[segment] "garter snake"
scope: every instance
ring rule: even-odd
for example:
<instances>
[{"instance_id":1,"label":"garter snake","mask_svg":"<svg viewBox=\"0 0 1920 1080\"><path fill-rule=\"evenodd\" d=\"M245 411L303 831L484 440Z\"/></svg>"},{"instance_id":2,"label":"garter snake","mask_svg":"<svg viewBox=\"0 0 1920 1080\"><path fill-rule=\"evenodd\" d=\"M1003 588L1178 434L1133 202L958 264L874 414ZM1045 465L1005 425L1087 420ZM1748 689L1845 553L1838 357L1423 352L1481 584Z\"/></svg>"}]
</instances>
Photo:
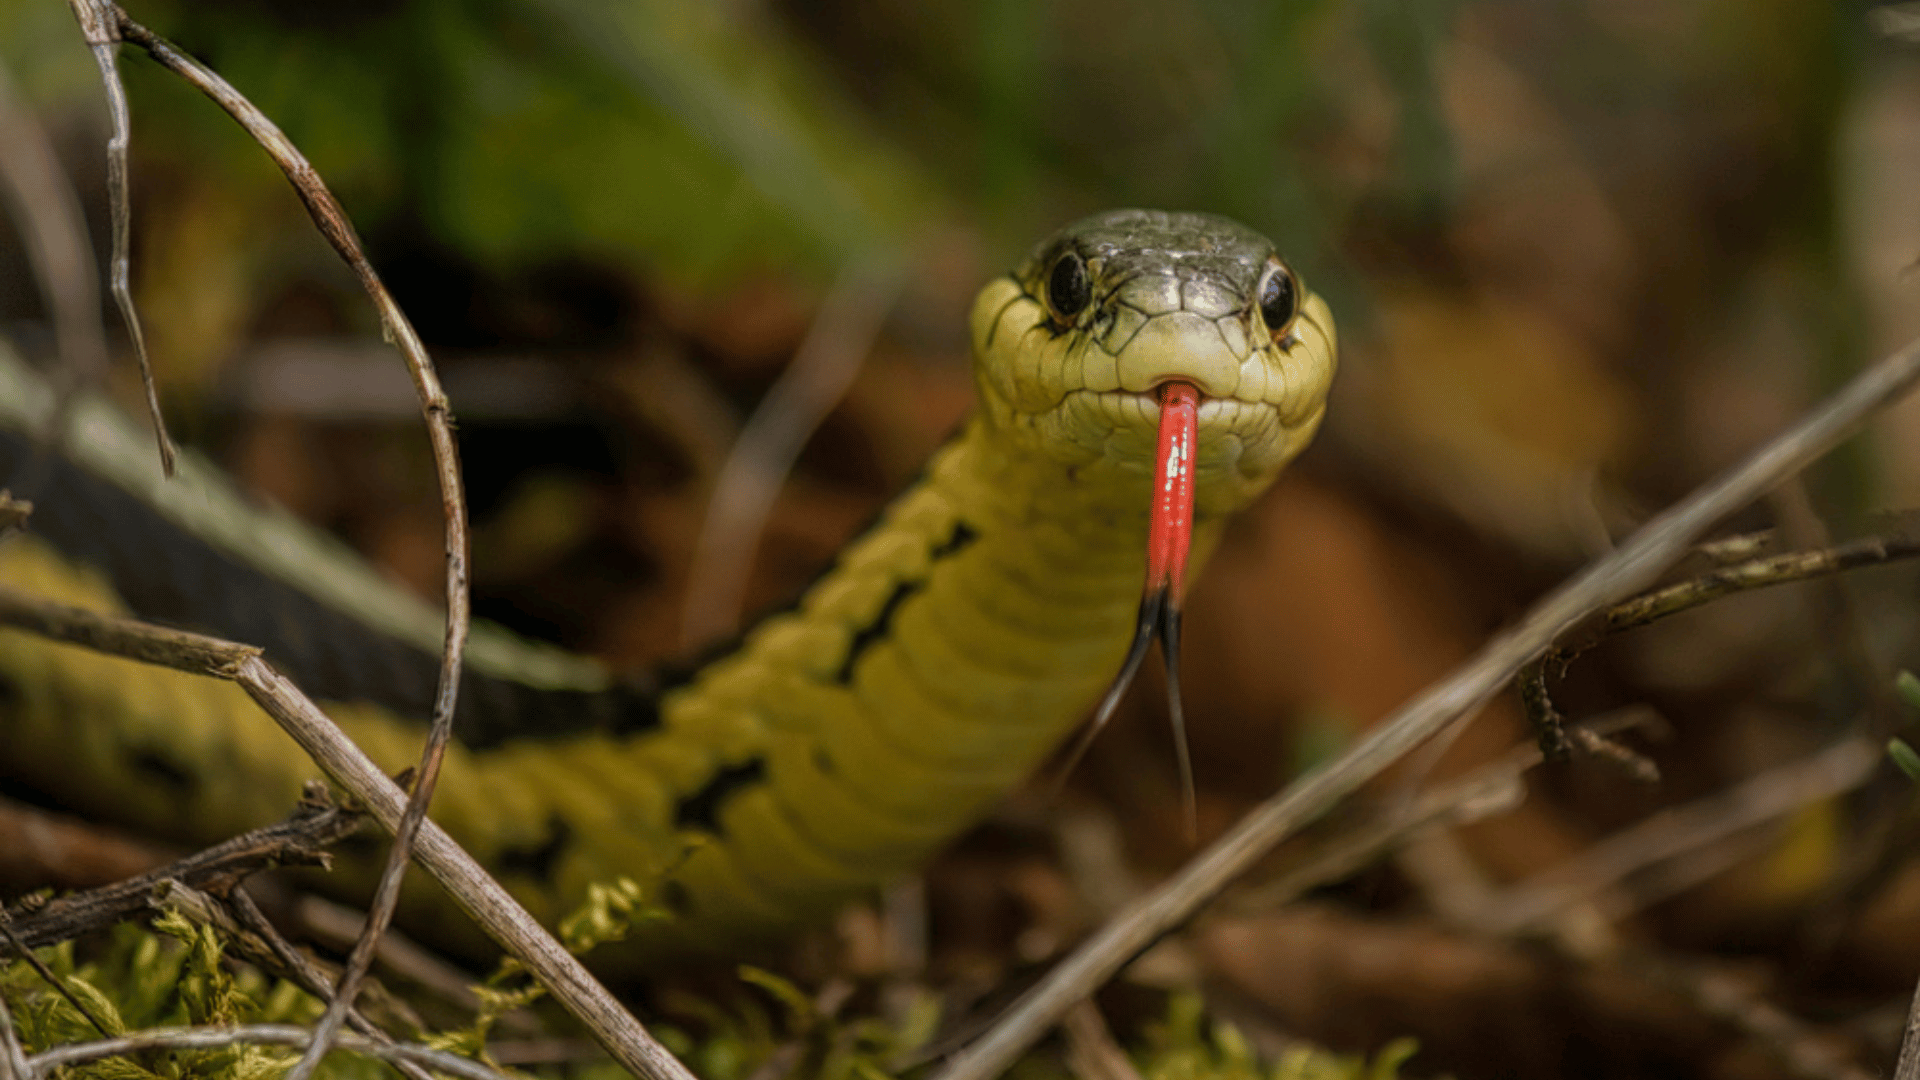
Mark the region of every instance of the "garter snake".
<instances>
[{"instance_id":1,"label":"garter snake","mask_svg":"<svg viewBox=\"0 0 1920 1080\"><path fill-rule=\"evenodd\" d=\"M1191 388L1191 557L1204 561L1229 516L1259 494L1311 438L1323 415L1336 352L1331 314L1264 238L1224 218L1121 210L1070 225L980 292L970 317L979 408L921 475L799 600L677 686L650 686L613 675L595 662L483 627L475 631L452 746L432 814L542 919L554 920L595 882L630 875L679 916L658 932L678 947L719 948L789 927L907 870L976 818L1084 718L1128 652L1148 535L1163 387ZM38 504L29 532L0 547L0 582L65 602L185 625L259 645L386 768L411 763L431 704L440 632L438 614L397 592L338 545L279 513L251 505L209 466L188 459L178 482L162 482L148 441L104 406L83 403L59 454L34 444L51 396L27 369L0 364L0 481ZM56 802L193 842L220 838L281 815L314 769L237 688L0 631L0 773ZM416 887L402 909L414 925L435 925L440 898Z\"/></svg>"}]
</instances>

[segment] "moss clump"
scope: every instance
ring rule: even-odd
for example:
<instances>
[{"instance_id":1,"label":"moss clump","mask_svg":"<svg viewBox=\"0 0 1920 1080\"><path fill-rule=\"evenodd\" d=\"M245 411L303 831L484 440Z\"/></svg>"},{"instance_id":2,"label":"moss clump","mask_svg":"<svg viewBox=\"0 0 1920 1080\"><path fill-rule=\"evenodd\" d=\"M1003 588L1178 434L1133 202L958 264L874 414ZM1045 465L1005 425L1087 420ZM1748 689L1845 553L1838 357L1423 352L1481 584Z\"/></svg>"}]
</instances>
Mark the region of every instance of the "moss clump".
<instances>
[{"instance_id":1,"label":"moss clump","mask_svg":"<svg viewBox=\"0 0 1920 1080\"><path fill-rule=\"evenodd\" d=\"M223 943L214 931L172 913L156 918L151 929L130 923L113 927L103 947L78 961L72 941L36 951L67 993L49 985L31 966L16 958L0 964L0 987L28 1053L68 1044L113 1036L159 1027L314 1022L321 1011L318 1001L291 983L270 979L249 966L225 964ZM67 1080L268 1080L282 1075L298 1055L290 1048L237 1045L215 1050L156 1051L89 1062L62 1070ZM330 1080L366 1080L393 1075L380 1064L343 1052L328 1057L320 1074Z\"/></svg>"}]
</instances>

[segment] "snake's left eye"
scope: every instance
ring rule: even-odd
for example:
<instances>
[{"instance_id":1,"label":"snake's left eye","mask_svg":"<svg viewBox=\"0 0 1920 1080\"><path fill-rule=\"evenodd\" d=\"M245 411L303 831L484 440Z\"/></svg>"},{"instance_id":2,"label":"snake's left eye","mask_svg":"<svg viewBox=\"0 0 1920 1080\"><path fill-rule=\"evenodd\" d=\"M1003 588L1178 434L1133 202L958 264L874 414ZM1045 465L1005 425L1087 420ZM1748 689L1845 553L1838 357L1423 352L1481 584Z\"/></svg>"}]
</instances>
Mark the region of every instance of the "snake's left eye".
<instances>
[{"instance_id":1,"label":"snake's left eye","mask_svg":"<svg viewBox=\"0 0 1920 1080\"><path fill-rule=\"evenodd\" d=\"M1045 291L1046 305L1056 321L1064 327L1073 323L1076 318L1092 302L1091 287L1084 261L1076 252L1066 251L1059 256L1048 275Z\"/></svg>"},{"instance_id":2,"label":"snake's left eye","mask_svg":"<svg viewBox=\"0 0 1920 1080\"><path fill-rule=\"evenodd\" d=\"M1271 262L1258 288L1258 302L1262 319L1274 340L1279 341L1289 332L1298 309L1300 288L1291 270L1277 260Z\"/></svg>"}]
</instances>

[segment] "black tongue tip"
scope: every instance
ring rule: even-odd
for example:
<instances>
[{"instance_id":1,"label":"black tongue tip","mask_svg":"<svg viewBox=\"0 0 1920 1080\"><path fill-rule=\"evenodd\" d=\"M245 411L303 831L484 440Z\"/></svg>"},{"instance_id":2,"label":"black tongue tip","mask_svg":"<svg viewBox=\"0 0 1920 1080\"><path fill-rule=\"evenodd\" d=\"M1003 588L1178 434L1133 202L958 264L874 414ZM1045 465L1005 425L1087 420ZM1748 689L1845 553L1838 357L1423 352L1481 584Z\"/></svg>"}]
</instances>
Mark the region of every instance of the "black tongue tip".
<instances>
[{"instance_id":1,"label":"black tongue tip","mask_svg":"<svg viewBox=\"0 0 1920 1080\"><path fill-rule=\"evenodd\" d=\"M1186 729L1180 679L1180 645L1181 609L1170 599L1164 603L1159 629L1168 701L1168 709L1180 778L1185 836L1190 845L1198 842L1197 793Z\"/></svg>"},{"instance_id":2,"label":"black tongue tip","mask_svg":"<svg viewBox=\"0 0 1920 1080\"><path fill-rule=\"evenodd\" d=\"M1059 783L1063 783L1076 767L1100 732L1109 721L1142 665L1158 631L1163 627L1170 597L1165 586L1148 590L1142 598L1136 630L1121 666L1090 719L1082 728L1059 772Z\"/></svg>"},{"instance_id":3,"label":"black tongue tip","mask_svg":"<svg viewBox=\"0 0 1920 1080\"><path fill-rule=\"evenodd\" d=\"M1149 589L1142 597L1136 629L1123 662L1088 723L1083 728L1059 773L1059 783L1063 784L1111 718L1142 665L1156 637L1160 642L1166 673L1169 711L1181 784L1184 833L1189 843L1197 842L1197 795L1186 731L1179 675L1181 612L1170 588L1165 585Z\"/></svg>"},{"instance_id":4,"label":"black tongue tip","mask_svg":"<svg viewBox=\"0 0 1920 1080\"><path fill-rule=\"evenodd\" d=\"M1108 722L1141 667L1157 633L1164 627L1169 609L1169 591L1162 587L1147 592L1142 598L1136 630L1123 663L1095 711L1091 727L1096 732Z\"/></svg>"}]
</instances>

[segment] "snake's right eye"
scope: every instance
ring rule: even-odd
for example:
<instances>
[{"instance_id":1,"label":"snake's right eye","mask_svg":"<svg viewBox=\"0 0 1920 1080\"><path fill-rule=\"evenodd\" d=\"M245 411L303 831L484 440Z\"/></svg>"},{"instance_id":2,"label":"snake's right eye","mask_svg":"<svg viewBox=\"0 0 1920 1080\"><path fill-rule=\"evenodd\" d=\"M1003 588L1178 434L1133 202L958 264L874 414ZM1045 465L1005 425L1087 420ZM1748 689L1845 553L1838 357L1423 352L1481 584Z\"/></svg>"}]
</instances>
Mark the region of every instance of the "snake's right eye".
<instances>
[{"instance_id":1,"label":"snake's right eye","mask_svg":"<svg viewBox=\"0 0 1920 1080\"><path fill-rule=\"evenodd\" d=\"M1071 324L1092 300L1091 287L1084 262L1076 252L1068 251L1059 256L1048 275L1045 292L1046 303L1051 315L1063 327Z\"/></svg>"},{"instance_id":2,"label":"snake's right eye","mask_svg":"<svg viewBox=\"0 0 1920 1080\"><path fill-rule=\"evenodd\" d=\"M1274 340L1279 342L1289 334L1298 311L1300 289L1292 271L1276 259L1270 259L1268 267L1258 287L1258 301L1262 319Z\"/></svg>"}]
</instances>

